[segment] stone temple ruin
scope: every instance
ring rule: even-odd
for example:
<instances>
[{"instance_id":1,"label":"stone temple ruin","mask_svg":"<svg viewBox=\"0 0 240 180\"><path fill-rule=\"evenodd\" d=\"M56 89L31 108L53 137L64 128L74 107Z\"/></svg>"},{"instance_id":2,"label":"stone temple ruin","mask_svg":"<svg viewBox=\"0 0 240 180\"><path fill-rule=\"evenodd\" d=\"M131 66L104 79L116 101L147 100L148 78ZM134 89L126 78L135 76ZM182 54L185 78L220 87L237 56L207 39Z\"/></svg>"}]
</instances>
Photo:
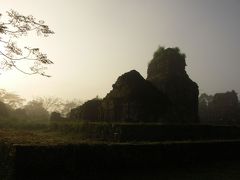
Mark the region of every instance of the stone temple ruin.
<instances>
[{"instance_id":1,"label":"stone temple ruin","mask_svg":"<svg viewBox=\"0 0 240 180\"><path fill-rule=\"evenodd\" d=\"M101 107L102 101L99 99L98 98L94 98L94 99L88 101L83 104L82 105L72 109L69 116L70 116L69 118L75 120L81 119L90 121L94 121L101 120Z\"/></svg>"},{"instance_id":2,"label":"stone temple ruin","mask_svg":"<svg viewBox=\"0 0 240 180\"><path fill-rule=\"evenodd\" d=\"M185 70L186 63L185 60L185 55L180 53L180 50L177 48L169 48L165 49L160 47L155 53L153 58L149 64L147 72L147 80L153 84L162 92L166 94L172 104L171 109L171 121L176 122L194 122L198 121L198 96L199 92L197 83L193 82L189 77Z\"/></svg>"},{"instance_id":3,"label":"stone temple ruin","mask_svg":"<svg viewBox=\"0 0 240 180\"><path fill-rule=\"evenodd\" d=\"M223 124L221 123L228 124L239 124L240 116L240 106L237 94L233 89L232 91L228 91L224 93L217 93L214 95L208 95L204 93L199 98L199 114L201 122L208 123L214 123Z\"/></svg>"},{"instance_id":4,"label":"stone temple ruin","mask_svg":"<svg viewBox=\"0 0 240 180\"><path fill-rule=\"evenodd\" d=\"M167 48L167 49L160 47L155 53L153 58L148 66L147 79L145 79L135 70L130 71L120 76L113 85L113 89L101 100L98 101L97 106L92 106L85 104L71 111L70 116L74 117L74 119L93 120L94 117L96 121L134 122L151 122L174 123L193 123L198 121L198 85L190 79L185 70L186 63L185 62L185 55L181 53L178 48ZM83 113L85 112L92 112L90 113Z\"/></svg>"},{"instance_id":5,"label":"stone temple ruin","mask_svg":"<svg viewBox=\"0 0 240 180\"><path fill-rule=\"evenodd\" d=\"M133 70L120 76L117 80L115 84L113 84L113 88L106 96L103 100L102 105L103 119L105 120L126 122L153 122L160 121L166 119L167 111L170 105L168 99L165 95L149 82L142 77L139 72Z\"/></svg>"},{"instance_id":6,"label":"stone temple ruin","mask_svg":"<svg viewBox=\"0 0 240 180\"><path fill-rule=\"evenodd\" d=\"M231 92L220 93L216 93L213 97L213 100L211 104L209 105L211 106L210 109L212 115L212 119L214 119L217 121L227 122L231 122L235 123L239 118L239 106L237 93L235 91L231 91Z\"/></svg>"}]
</instances>

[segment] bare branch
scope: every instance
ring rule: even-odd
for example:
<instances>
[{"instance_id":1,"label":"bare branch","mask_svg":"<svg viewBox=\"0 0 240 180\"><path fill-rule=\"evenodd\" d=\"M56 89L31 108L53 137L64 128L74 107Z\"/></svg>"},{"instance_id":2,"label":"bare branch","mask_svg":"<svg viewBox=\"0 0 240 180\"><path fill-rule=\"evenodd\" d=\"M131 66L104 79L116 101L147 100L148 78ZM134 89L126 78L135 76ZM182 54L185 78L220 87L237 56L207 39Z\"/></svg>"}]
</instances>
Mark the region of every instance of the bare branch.
<instances>
[{"instance_id":1,"label":"bare branch","mask_svg":"<svg viewBox=\"0 0 240 180\"><path fill-rule=\"evenodd\" d=\"M54 63L48 59L47 55L43 53L37 48L21 48L17 46L16 39L24 35L28 35L32 31L36 31L37 35L42 35L45 37L55 33L45 24L45 22L41 20L36 20L32 15L26 16L22 15L17 12L13 10L7 12L7 22L0 22L0 43L2 43L4 50L0 49L0 56L3 56L2 62L2 66L7 66L0 68L9 69L14 68L22 73L31 75L34 74L39 74L47 77L51 77L45 74L45 70L48 69L43 65L49 65ZM32 61L35 63L29 67L30 72L26 72L16 65L15 61ZM0 14L0 18L3 16Z\"/></svg>"}]
</instances>

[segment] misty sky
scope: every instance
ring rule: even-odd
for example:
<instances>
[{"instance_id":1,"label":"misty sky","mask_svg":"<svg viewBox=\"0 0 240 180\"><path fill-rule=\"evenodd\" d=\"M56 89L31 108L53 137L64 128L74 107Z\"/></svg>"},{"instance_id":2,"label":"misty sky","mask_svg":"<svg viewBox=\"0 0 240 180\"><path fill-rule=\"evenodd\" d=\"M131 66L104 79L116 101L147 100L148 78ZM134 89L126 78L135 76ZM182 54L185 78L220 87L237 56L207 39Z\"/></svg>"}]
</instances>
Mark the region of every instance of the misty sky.
<instances>
[{"instance_id":1,"label":"misty sky","mask_svg":"<svg viewBox=\"0 0 240 180\"><path fill-rule=\"evenodd\" d=\"M0 87L17 93L26 98L31 98L37 96L55 96L70 99L76 98L84 100L93 98L97 95L103 97L112 89L111 85L115 82L118 76L134 68L146 78L147 65L158 46L173 47L178 46L187 56L187 71L191 79L198 83L200 92L215 93L234 89L240 93L240 0L38 0L1 0L0 10L1 14L8 10L13 9L24 15L32 14L35 18L42 19L55 31L55 35L48 38L37 37L33 35L19 40L20 44L24 46L40 47L42 51L47 53L49 57L55 64L50 67L47 73L53 76L49 78L38 76L28 76L15 71L3 72L0 76Z\"/></svg>"}]
</instances>

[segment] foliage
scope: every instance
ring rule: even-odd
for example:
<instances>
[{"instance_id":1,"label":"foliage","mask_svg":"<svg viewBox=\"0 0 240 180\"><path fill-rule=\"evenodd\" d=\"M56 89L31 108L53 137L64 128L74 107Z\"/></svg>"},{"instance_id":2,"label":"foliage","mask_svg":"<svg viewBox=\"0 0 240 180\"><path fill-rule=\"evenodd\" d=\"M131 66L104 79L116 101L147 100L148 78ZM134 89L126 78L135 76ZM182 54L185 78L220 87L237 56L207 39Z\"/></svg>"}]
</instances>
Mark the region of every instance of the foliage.
<instances>
[{"instance_id":1,"label":"foliage","mask_svg":"<svg viewBox=\"0 0 240 180\"><path fill-rule=\"evenodd\" d=\"M63 119L63 118L59 112L52 112L50 115L50 120L52 121L56 121L57 120L58 121Z\"/></svg>"},{"instance_id":2,"label":"foliage","mask_svg":"<svg viewBox=\"0 0 240 180\"><path fill-rule=\"evenodd\" d=\"M57 113L59 115L57 119L64 119L70 113L71 109L75 108L81 104L81 101L76 99L72 100L64 100L60 98L56 97L37 97L25 103L25 99L14 93L6 91L7 90L1 89L0 90L0 118L1 122L10 123L15 122L17 123L22 122L23 124L27 122L37 121L42 122L48 122L49 118L49 115L53 112Z\"/></svg>"},{"instance_id":3,"label":"foliage","mask_svg":"<svg viewBox=\"0 0 240 180\"><path fill-rule=\"evenodd\" d=\"M72 109L80 105L81 105L81 101L77 99L71 100L64 100L60 98L51 96L53 97L37 97L33 100L39 102L40 102L46 110L50 113L54 112L58 112L65 117L67 116L67 115L71 110Z\"/></svg>"},{"instance_id":4,"label":"foliage","mask_svg":"<svg viewBox=\"0 0 240 180\"><path fill-rule=\"evenodd\" d=\"M186 57L186 55L180 51L179 47L170 48L166 48L162 46L159 46L159 47L154 53L153 57L155 58L161 56L168 56L177 55L183 58L184 60Z\"/></svg>"},{"instance_id":5,"label":"foliage","mask_svg":"<svg viewBox=\"0 0 240 180\"><path fill-rule=\"evenodd\" d=\"M42 102L40 102L36 100L31 100L33 101L29 101L24 107L25 110L27 115L31 120L36 121L45 121L49 119L49 115L48 111L44 108Z\"/></svg>"},{"instance_id":6,"label":"foliage","mask_svg":"<svg viewBox=\"0 0 240 180\"><path fill-rule=\"evenodd\" d=\"M165 77L166 75L166 77L171 74L179 75L180 74L187 74L183 71L185 71L186 61L185 63L186 55L183 53L182 53L178 47L171 48L167 48L160 46L159 47L154 53L153 58L150 62L149 61L147 73L148 75L148 79L154 77L159 76L159 72L161 72L161 75Z\"/></svg>"},{"instance_id":7,"label":"foliage","mask_svg":"<svg viewBox=\"0 0 240 180\"><path fill-rule=\"evenodd\" d=\"M6 91L5 89L0 89L0 101L1 101L8 105L12 108L14 109L18 108L22 106L25 100L25 99L22 98L18 95L14 93Z\"/></svg>"},{"instance_id":8,"label":"foliage","mask_svg":"<svg viewBox=\"0 0 240 180\"><path fill-rule=\"evenodd\" d=\"M0 101L0 117L3 118L8 117L9 113L9 107L8 109L7 105Z\"/></svg>"},{"instance_id":9,"label":"foliage","mask_svg":"<svg viewBox=\"0 0 240 180\"><path fill-rule=\"evenodd\" d=\"M63 104L62 100L60 98L56 97L38 97L33 100L36 101L42 104L43 107L49 112L59 111L60 108L61 110L61 107Z\"/></svg>"},{"instance_id":10,"label":"foliage","mask_svg":"<svg viewBox=\"0 0 240 180\"><path fill-rule=\"evenodd\" d=\"M13 68L23 73L31 75L34 74L38 74L49 77L49 75L45 74L46 67L45 65L53 64L53 62L48 59L47 55L43 53L37 48L26 47L22 48L17 45L17 39L23 36L27 36L30 32L35 31L37 32L37 35L42 35L46 37L54 33L45 23L44 21L35 19L32 15L24 16L13 10L9 10L11 11L6 12L6 16L4 20L2 14L0 14L0 46L4 48L0 50L0 56L2 56L0 68L6 70ZM27 60L29 63L29 68L27 71L19 67L19 62L26 62Z\"/></svg>"}]
</instances>

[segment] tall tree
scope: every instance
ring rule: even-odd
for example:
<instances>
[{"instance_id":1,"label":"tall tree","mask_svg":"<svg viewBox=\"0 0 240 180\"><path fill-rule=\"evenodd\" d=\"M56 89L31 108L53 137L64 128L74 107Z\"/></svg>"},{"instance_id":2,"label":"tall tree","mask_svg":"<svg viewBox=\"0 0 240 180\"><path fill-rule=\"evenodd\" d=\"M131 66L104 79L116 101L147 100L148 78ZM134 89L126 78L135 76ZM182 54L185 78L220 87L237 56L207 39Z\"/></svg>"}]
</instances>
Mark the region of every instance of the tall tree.
<instances>
[{"instance_id":1,"label":"tall tree","mask_svg":"<svg viewBox=\"0 0 240 180\"><path fill-rule=\"evenodd\" d=\"M40 103L41 103L44 108L50 113L55 111L59 112L61 110L64 103L63 102L60 98L56 97L38 97L33 100Z\"/></svg>"},{"instance_id":2,"label":"tall tree","mask_svg":"<svg viewBox=\"0 0 240 180\"><path fill-rule=\"evenodd\" d=\"M71 110L72 109L82 104L82 102L81 101L77 99L69 100L64 100L60 98L51 96L53 97L37 97L34 99L32 100L41 103L44 108L50 113L54 112L58 112L62 114L60 115L66 116Z\"/></svg>"},{"instance_id":3,"label":"tall tree","mask_svg":"<svg viewBox=\"0 0 240 180\"><path fill-rule=\"evenodd\" d=\"M25 110L27 115L30 119L30 120L37 121L44 121L48 120L49 116L49 115L48 111L44 108L42 102L40 102L36 100L31 100L33 101L29 101L24 107Z\"/></svg>"},{"instance_id":4,"label":"tall tree","mask_svg":"<svg viewBox=\"0 0 240 180\"><path fill-rule=\"evenodd\" d=\"M33 48L27 46L23 48L19 47L17 41L20 37L24 36L29 35L30 32L35 31L37 32L37 35L41 35L45 37L49 36L49 35L54 33L42 20L38 20L31 15L25 16L20 14L13 10L9 10L11 11L7 11L5 17L1 13L0 16L0 68L4 70L15 69L23 73L31 75L38 74L49 77L50 76L45 73L46 67L47 69L46 65L53 64L53 62L48 59L47 55L43 53L37 48ZM28 62L28 69L26 70L19 66L19 62Z\"/></svg>"},{"instance_id":5,"label":"tall tree","mask_svg":"<svg viewBox=\"0 0 240 180\"><path fill-rule=\"evenodd\" d=\"M18 108L22 106L25 100L25 99L22 98L18 95L14 93L6 91L5 89L0 89L0 101L8 105L12 108L14 109Z\"/></svg>"}]
</instances>

